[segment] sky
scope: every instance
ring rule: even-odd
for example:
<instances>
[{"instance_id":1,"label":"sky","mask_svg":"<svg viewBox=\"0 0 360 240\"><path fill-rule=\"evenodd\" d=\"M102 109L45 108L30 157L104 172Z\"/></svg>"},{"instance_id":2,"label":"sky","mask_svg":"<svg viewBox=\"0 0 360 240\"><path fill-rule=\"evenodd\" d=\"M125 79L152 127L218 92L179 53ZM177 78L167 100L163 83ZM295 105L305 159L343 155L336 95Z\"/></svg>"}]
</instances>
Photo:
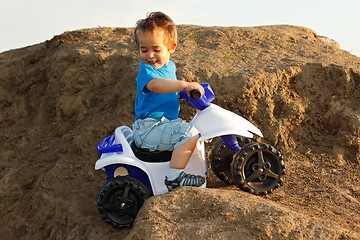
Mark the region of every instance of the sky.
<instances>
[{"instance_id":1,"label":"sky","mask_svg":"<svg viewBox=\"0 0 360 240\"><path fill-rule=\"evenodd\" d=\"M0 42L0 52L24 47L43 42L63 33L69 31L86 28L107 27L134 27L137 20L145 17L148 12L155 11L161 11L169 15L177 25L184 24L207 26L233 26L244 27L285 24L306 27L312 29L319 35L325 36L334 40L340 44L340 48L360 57L360 0L303 0L299 1L287 0L183 0L179 1L167 0L76 0L0 0L0 31L1 35Z\"/></svg>"}]
</instances>

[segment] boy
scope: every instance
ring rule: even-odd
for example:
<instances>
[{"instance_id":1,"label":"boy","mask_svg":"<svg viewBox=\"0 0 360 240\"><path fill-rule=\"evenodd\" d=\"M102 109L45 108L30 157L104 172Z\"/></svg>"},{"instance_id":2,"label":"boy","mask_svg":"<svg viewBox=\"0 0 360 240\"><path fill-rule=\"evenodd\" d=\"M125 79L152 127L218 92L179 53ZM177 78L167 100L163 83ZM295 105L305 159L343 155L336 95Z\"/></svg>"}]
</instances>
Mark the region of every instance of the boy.
<instances>
[{"instance_id":1,"label":"boy","mask_svg":"<svg viewBox=\"0 0 360 240\"><path fill-rule=\"evenodd\" d=\"M190 124L179 118L180 104L178 96L178 92L182 90L189 92L193 90L199 91L202 96L204 94L204 90L200 84L193 82L178 81L176 78L176 67L173 61L170 60L170 55L175 51L177 44L177 31L174 22L165 14L161 12L152 12L144 19L138 20L134 33L137 46L140 51L140 69L136 79L137 87L137 93L135 105L135 121L133 125L133 131L135 143L137 147L147 149L151 151L159 150L162 151L168 150L173 151L168 175L165 179L165 184L169 191L179 186L200 186L206 182L203 176L187 174L183 171L187 164L196 146L197 141L199 137L199 132Z\"/></svg>"}]
</instances>

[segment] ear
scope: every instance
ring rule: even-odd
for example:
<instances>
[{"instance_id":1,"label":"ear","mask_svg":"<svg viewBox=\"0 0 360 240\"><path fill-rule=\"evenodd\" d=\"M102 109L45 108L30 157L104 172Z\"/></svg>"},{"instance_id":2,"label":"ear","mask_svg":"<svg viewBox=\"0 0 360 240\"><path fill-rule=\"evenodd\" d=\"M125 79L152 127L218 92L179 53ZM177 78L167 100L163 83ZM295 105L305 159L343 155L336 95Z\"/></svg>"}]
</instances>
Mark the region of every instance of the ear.
<instances>
[{"instance_id":1,"label":"ear","mask_svg":"<svg viewBox=\"0 0 360 240\"><path fill-rule=\"evenodd\" d=\"M174 53L177 45L177 43L175 42L173 43L172 44L168 51L172 54Z\"/></svg>"}]
</instances>

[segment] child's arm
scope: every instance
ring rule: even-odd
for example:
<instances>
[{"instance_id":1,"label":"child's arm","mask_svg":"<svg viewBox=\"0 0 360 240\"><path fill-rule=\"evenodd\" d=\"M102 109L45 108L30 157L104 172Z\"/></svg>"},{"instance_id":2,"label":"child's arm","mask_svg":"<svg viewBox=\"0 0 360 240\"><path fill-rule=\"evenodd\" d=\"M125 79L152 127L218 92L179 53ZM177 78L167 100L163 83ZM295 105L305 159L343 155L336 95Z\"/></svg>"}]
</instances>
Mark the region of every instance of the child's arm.
<instances>
[{"instance_id":1,"label":"child's arm","mask_svg":"<svg viewBox=\"0 0 360 240\"><path fill-rule=\"evenodd\" d=\"M200 92L201 96L204 94L204 90L202 86L199 84L195 82L176 81L168 79L162 78L151 79L147 84L146 87L149 91L157 93L169 93L178 92L182 90L184 90L189 93L190 91L195 90L199 92Z\"/></svg>"}]
</instances>

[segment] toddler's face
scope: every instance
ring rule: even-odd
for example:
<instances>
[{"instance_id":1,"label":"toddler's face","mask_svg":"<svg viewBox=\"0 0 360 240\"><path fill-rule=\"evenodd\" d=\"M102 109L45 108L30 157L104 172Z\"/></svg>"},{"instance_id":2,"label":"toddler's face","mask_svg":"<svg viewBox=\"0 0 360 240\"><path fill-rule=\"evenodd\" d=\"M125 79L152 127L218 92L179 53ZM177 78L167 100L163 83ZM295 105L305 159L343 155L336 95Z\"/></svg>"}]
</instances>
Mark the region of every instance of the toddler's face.
<instances>
[{"instance_id":1,"label":"toddler's face","mask_svg":"<svg viewBox=\"0 0 360 240\"><path fill-rule=\"evenodd\" d=\"M140 54L141 59L144 63L152 65L153 67L157 69L163 66L168 64L170 56L170 53L175 49L169 49L164 45L165 39L164 31L159 30L152 32L139 32L138 35ZM174 47L175 48L176 44Z\"/></svg>"}]
</instances>

